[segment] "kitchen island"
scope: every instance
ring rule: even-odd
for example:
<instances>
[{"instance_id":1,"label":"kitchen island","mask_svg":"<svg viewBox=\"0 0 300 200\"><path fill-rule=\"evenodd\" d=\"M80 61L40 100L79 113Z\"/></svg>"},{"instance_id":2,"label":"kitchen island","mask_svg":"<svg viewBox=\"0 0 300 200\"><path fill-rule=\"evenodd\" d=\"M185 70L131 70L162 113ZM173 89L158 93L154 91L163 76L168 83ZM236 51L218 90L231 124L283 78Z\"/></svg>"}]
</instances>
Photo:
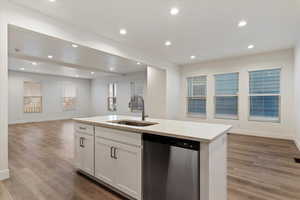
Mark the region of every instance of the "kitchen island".
<instances>
[{"instance_id":1,"label":"kitchen island","mask_svg":"<svg viewBox=\"0 0 300 200\"><path fill-rule=\"evenodd\" d=\"M227 200L227 134L231 127L227 125L160 119L155 119L149 118L145 121L141 121L138 117L114 115L108 116L99 116L87 118L75 118L75 133L76 143L75 148L76 166L79 171L129 198L139 200L143 199L143 143L143 136L147 135L160 136L167 138L172 138L199 143L199 183L199 198L202 200Z\"/></svg>"}]
</instances>

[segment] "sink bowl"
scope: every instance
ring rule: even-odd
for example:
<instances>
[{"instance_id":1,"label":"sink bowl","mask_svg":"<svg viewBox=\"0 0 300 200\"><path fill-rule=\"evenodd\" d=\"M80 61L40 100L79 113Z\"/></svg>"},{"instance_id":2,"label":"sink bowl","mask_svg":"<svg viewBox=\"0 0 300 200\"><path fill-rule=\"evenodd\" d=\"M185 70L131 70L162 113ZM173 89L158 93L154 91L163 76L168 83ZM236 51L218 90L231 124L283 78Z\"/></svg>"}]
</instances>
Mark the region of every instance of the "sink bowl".
<instances>
[{"instance_id":1,"label":"sink bowl","mask_svg":"<svg viewBox=\"0 0 300 200\"><path fill-rule=\"evenodd\" d=\"M143 121L127 120L115 120L113 121L109 121L110 123L114 123L118 124L131 126L142 127L154 125L159 123L151 122Z\"/></svg>"}]
</instances>

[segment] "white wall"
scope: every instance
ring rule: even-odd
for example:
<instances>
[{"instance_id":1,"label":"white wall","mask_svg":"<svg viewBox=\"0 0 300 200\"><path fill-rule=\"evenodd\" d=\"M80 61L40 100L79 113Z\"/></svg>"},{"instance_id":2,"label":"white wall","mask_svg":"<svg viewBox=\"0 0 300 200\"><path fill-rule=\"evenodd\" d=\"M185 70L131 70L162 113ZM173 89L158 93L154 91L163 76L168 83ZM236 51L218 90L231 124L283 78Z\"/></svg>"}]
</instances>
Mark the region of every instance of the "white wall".
<instances>
[{"instance_id":1,"label":"white wall","mask_svg":"<svg viewBox=\"0 0 300 200\"><path fill-rule=\"evenodd\" d=\"M300 104L299 106L300 98L300 42L299 42L295 49L295 70L294 74L295 80L294 89L295 87L295 102L297 102L295 105L295 112L296 130L295 141L300 151Z\"/></svg>"},{"instance_id":2,"label":"white wall","mask_svg":"<svg viewBox=\"0 0 300 200\"><path fill-rule=\"evenodd\" d=\"M167 116L167 80L166 71L152 67L148 67L147 70L147 105L146 110L149 116L149 117L156 118L166 118Z\"/></svg>"},{"instance_id":3,"label":"white wall","mask_svg":"<svg viewBox=\"0 0 300 200\"><path fill-rule=\"evenodd\" d=\"M161 68L171 68L175 66L173 63L166 62L164 58L155 58L151 55L144 54L140 50L127 47L119 43L79 28L72 25L70 25L29 9L19 6L13 4L7 0L1 0L0 3L0 78L0 123L0 177L1 180L1 172L4 172L2 177L6 178L8 175L7 136L7 124L8 120L7 111L7 47L7 24L15 25L27 29L45 34L85 46L130 59L136 60L145 63Z\"/></svg>"},{"instance_id":4,"label":"white wall","mask_svg":"<svg viewBox=\"0 0 300 200\"><path fill-rule=\"evenodd\" d=\"M168 119L176 119L178 118L178 114L180 111L180 95L181 91L180 72L180 68L178 67L174 67L172 68L168 68L166 71L166 95L167 93L166 100L166 109L167 107L166 114Z\"/></svg>"},{"instance_id":5,"label":"white wall","mask_svg":"<svg viewBox=\"0 0 300 200\"><path fill-rule=\"evenodd\" d=\"M270 137L290 139L294 138L295 125L294 114L294 52L291 48L287 50L284 50L255 55L232 58L225 59L202 63L183 66L181 73L182 73L181 86L181 107L180 118L185 120L202 121L206 121L216 123L232 124L233 128L231 132L236 133ZM274 68L277 68L282 67L281 90L281 122L279 123L260 122L248 121L248 93L249 89L248 82L248 70L254 70ZM228 120L214 119L214 74L225 73L229 73L231 72L239 72L239 120ZM186 87L186 78L190 76L195 76L198 75L208 75L207 119L203 119L188 117L186 114L186 96L187 92Z\"/></svg>"},{"instance_id":6,"label":"white wall","mask_svg":"<svg viewBox=\"0 0 300 200\"><path fill-rule=\"evenodd\" d=\"M130 82L133 81L139 81L144 82L145 87L144 88L144 96L146 93L146 87L147 77L146 72L136 72L138 73L133 73L122 76L112 76L100 78L92 80L91 88L92 106L92 115L105 115L109 114L130 115L140 115L140 113L131 112L128 106L131 97ZM112 82L117 82L117 112L112 112L108 111L107 106L108 88L108 84Z\"/></svg>"},{"instance_id":7,"label":"white wall","mask_svg":"<svg viewBox=\"0 0 300 200\"><path fill-rule=\"evenodd\" d=\"M90 115L91 111L90 102L91 80L83 79L78 79L63 77L47 75L43 75L30 73L21 72L9 71L8 76L8 84L9 103L8 110L9 108L8 120L9 124L42 121L64 119L69 119L75 117L85 117ZM37 82L41 83L43 103L43 113L23 113L23 85L24 81L30 81ZM72 111L63 111L62 106L62 97L63 83L66 82L71 83L75 85L77 94L77 99L76 110Z\"/></svg>"},{"instance_id":8,"label":"white wall","mask_svg":"<svg viewBox=\"0 0 300 200\"><path fill-rule=\"evenodd\" d=\"M8 66L7 68L8 63L7 54L8 56L7 49L8 49L7 42L7 24L3 11L3 6L0 1L0 181L9 177L8 160L8 136L7 131L8 133L7 116L7 107L8 102L7 97L7 74Z\"/></svg>"}]
</instances>

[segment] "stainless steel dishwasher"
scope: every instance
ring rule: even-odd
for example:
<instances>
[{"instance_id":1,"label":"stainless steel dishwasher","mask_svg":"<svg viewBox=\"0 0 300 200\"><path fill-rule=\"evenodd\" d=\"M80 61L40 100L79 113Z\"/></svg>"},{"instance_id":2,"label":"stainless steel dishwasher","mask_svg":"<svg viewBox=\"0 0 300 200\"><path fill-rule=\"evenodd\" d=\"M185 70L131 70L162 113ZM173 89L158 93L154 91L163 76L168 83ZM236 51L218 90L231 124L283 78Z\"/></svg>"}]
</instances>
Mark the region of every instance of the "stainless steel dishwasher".
<instances>
[{"instance_id":1,"label":"stainless steel dishwasher","mask_svg":"<svg viewBox=\"0 0 300 200\"><path fill-rule=\"evenodd\" d=\"M200 187L199 182L200 178L199 161L199 152L200 146L199 142L179 139L175 138L144 134L143 139L143 200L200 200Z\"/></svg>"}]
</instances>

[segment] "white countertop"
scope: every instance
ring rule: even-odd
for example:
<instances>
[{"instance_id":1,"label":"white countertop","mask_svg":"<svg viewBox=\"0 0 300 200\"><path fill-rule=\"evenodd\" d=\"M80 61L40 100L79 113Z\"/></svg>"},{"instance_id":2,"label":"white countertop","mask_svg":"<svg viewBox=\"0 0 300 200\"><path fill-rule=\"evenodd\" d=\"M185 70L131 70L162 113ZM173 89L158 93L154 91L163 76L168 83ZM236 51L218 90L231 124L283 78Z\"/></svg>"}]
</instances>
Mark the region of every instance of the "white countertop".
<instances>
[{"instance_id":1,"label":"white countertop","mask_svg":"<svg viewBox=\"0 0 300 200\"><path fill-rule=\"evenodd\" d=\"M154 122L159 123L154 125L143 127L139 127L124 125L113 123L107 121L120 120L135 120L140 121L141 119L140 117L136 117L120 115L111 115L107 116L98 116L86 118L74 118L74 120L78 122L91 124L97 126L122 130L130 131L138 133L146 133L179 138L186 139L203 142L210 142L222 135L227 133L231 129L231 125L216 124L208 123L197 122L185 121L172 120L160 119L147 118L146 121L149 122Z\"/></svg>"}]
</instances>

